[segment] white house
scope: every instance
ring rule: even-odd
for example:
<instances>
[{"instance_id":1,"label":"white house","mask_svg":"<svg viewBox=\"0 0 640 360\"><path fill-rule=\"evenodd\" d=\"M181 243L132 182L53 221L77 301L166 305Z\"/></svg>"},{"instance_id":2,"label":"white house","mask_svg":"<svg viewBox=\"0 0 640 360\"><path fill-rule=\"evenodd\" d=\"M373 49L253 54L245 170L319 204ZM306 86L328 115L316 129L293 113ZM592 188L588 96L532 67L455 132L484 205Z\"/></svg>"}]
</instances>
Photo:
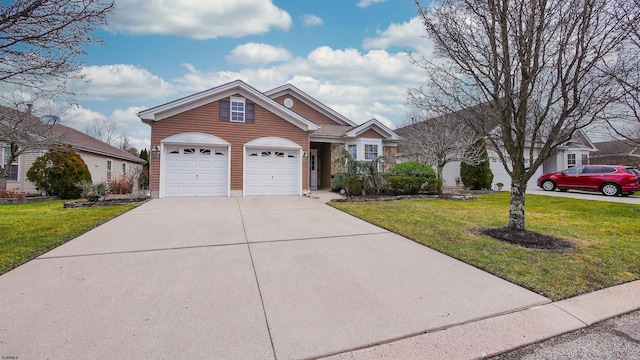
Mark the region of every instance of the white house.
<instances>
[{"instance_id":1,"label":"white house","mask_svg":"<svg viewBox=\"0 0 640 360\"><path fill-rule=\"evenodd\" d=\"M145 160L69 127L60 124L56 124L51 127L51 136L61 143L69 145L78 153L88 167L94 183L105 182L110 182L130 172L140 172ZM19 192L33 193L37 192L34 184L27 180L26 174L37 157L42 155L45 151L35 151L22 153L13 163L8 165L10 169L7 180L7 190ZM8 144L0 141L0 159L4 165L9 155ZM0 111L5 115L15 114L15 110L0 106ZM41 121L36 117L21 112L20 116L29 117L31 121Z\"/></svg>"}]
</instances>

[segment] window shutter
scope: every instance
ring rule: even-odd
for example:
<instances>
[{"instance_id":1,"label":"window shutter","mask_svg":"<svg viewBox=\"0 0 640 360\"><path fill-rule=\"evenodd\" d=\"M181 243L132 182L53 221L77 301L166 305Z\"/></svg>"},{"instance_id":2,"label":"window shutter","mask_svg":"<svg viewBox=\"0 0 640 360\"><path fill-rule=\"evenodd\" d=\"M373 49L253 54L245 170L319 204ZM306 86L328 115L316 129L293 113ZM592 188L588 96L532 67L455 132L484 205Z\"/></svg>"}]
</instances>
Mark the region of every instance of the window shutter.
<instances>
[{"instance_id":1,"label":"window shutter","mask_svg":"<svg viewBox=\"0 0 640 360\"><path fill-rule=\"evenodd\" d=\"M220 121L230 122L230 101L228 100L221 100L220 103Z\"/></svg>"},{"instance_id":2,"label":"window shutter","mask_svg":"<svg viewBox=\"0 0 640 360\"><path fill-rule=\"evenodd\" d=\"M246 103L245 110L245 123L251 123L251 124L255 123L254 113L255 105L254 103Z\"/></svg>"}]
</instances>

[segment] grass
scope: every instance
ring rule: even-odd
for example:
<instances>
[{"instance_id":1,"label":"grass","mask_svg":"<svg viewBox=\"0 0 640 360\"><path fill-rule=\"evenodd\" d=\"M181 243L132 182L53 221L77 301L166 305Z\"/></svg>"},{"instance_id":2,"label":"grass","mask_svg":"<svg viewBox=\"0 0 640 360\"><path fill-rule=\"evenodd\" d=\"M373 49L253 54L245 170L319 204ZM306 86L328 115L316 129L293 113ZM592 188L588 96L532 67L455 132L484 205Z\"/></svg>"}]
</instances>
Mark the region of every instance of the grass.
<instances>
[{"instance_id":1,"label":"grass","mask_svg":"<svg viewBox=\"0 0 640 360\"><path fill-rule=\"evenodd\" d=\"M125 205L83 208L63 208L63 201L46 201L24 204L0 204L0 257L0 275L102 224L135 207L137 205Z\"/></svg>"},{"instance_id":2,"label":"grass","mask_svg":"<svg viewBox=\"0 0 640 360\"><path fill-rule=\"evenodd\" d=\"M640 205L560 198L540 195L526 195L526 229L568 240L575 245L577 249L562 253L532 249L506 243L478 234L478 229L506 226L508 221L509 193L479 195L477 201L457 201L438 199L418 199L384 202L348 203L329 203L334 207L472 265L555 300L561 299L640 279Z\"/></svg>"}]
</instances>

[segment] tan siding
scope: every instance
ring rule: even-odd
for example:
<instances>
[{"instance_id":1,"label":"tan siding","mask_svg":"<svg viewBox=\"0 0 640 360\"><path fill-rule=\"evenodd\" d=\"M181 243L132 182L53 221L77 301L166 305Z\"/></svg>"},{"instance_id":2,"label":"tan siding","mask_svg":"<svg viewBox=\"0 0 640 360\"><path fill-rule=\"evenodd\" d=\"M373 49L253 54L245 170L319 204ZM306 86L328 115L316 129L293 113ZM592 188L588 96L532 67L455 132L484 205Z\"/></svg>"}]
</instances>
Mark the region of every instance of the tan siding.
<instances>
[{"instance_id":1,"label":"tan siding","mask_svg":"<svg viewBox=\"0 0 640 360\"><path fill-rule=\"evenodd\" d=\"M255 124L224 122L219 121L219 102L214 102L154 123L152 127L152 146L159 145L161 140L170 136L187 132L201 132L219 137L231 144L231 190L242 190L243 182L243 145L255 139L268 136L282 137L293 141L301 146L306 153L309 149L309 135L304 131L256 104L255 109ZM159 191L159 159L155 158L152 162L150 178L152 191ZM308 189L307 162L304 159L302 168L303 189Z\"/></svg>"},{"instance_id":2,"label":"tan siding","mask_svg":"<svg viewBox=\"0 0 640 360\"><path fill-rule=\"evenodd\" d=\"M363 138L376 139L383 139L385 138L373 129L370 129L366 131L358 136L358 138L363 139Z\"/></svg>"},{"instance_id":3,"label":"tan siding","mask_svg":"<svg viewBox=\"0 0 640 360\"><path fill-rule=\"evenodd\" d=\"M317 124L326 124L341 125L330 118L318 112L318 111L307 105L293 95L287 94L273 99L280 104L284 104L284 99L288 98L292 99L294 104L291 110L311 121Z\"/></svg>"}]
</instances>

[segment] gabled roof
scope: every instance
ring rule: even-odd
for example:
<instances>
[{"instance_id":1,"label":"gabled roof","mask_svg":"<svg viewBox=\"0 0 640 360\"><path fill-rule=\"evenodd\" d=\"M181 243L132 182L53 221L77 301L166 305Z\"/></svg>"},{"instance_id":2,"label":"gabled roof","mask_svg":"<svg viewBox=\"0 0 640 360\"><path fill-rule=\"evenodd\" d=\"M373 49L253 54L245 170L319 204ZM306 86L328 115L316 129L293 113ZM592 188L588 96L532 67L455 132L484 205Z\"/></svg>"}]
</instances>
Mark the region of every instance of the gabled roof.
<instances>
[{"instance_id":1,"label":"gabled roof","mask_svg":"<svg viewBox=\"0 0 640 360\"><path fill-rule=\"evenodd\" d=\"M360 125L349 131L344 135L347 137L356 137L370 129L373 129L382 135L387 140L395 141L399 141L400 137L396 133L374 118L373 118L368 121Z\"/></svg>"},{"instance_id":2,"label":"gabled roof","mask_svg":"<svg viewBox=\"0 0 640 360\"><path fill-rule=\"evenodd\" d=\"M93 153L105 156L138 163L145 163L146 161L137 156L136 156L79 131L61 124L55 124L52 128L52 135L57 138L60 143L71 145L74 150L79 150Z\"/></svg>"},{"instance_id":3,"label":"gabled roof","mask_svg":"<svg viewBox=\"0 0 640 360\"><path fill-rule=\"evenodd\" d=\"M317 125L283 106L264 94L240 80L237 80L194 94L142 111L137 114L142 121L148 124L165 119L172 116L219 100L236 94L240 94L294 125L306 131L314 131L318 129Z\"/></svg>"},{"instance_id":4,"label":"gabled roof","mask_svg":"<svg viewBox=\"0 0 640 360\"><path fill-rule=\"evenodd\" d=\"M74 150L79 150L110 157L140 163L145 163L146 161L138 157L90 136L72 128L61 124L53 124L50 128L53 141L62 144L71 145ZM10 116L19 116L21 121L25 121L25 130L30 132L37 128L38 132L33 134L35 136L49 132L49 125L44 123L36 116L7 107L0 105L0 113ZM0 123L0 126L8 126L6 125Z\"/></svg>"},{"instance_id":5,"label":"gabled roof","mask_svg":"<svg viewBox=\"0 0 640 360\"><path fill-rule=\"evenodd\" d=\"M599 142L594 144L598 150L594 155L599 156L615 155L632 156L636 156L640 157L640 143L635 143L618 140L612 140L614 141Z\"/></svg>"},{"instance_id":6,"label":"gabled roof","mask_svg":"<svg viewBox=\"0 0 640 360\"><path fill-rule=\"evenodd\" d=\"M358 125L325 105L298 88L291 84L286 84L265 92L265 95L271 98L275 98L283 95L290 94L295 95L298 99L325 116L335 121L340 125L349 125L355 127Z\"/></svg>"}]
</instances>

